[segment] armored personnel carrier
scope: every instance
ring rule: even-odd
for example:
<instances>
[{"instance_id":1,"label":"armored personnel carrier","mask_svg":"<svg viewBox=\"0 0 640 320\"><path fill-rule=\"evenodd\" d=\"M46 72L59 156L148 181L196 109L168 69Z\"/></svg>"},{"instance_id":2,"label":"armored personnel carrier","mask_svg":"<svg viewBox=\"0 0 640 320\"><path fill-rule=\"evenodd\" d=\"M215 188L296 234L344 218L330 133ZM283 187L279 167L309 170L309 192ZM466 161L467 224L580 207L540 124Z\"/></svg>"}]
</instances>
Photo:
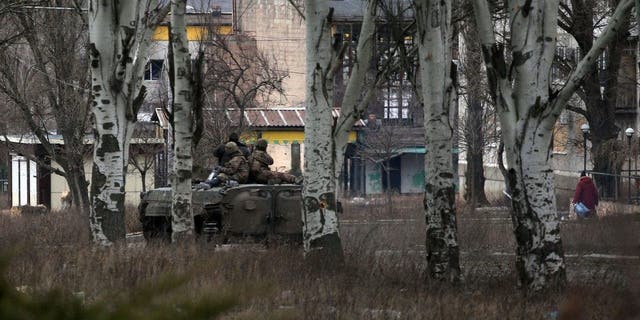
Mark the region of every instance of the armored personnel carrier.
<instances>
[{"instance_id":1,"label":"armored personnel carrier","mask_svg":"<svg viewBox=\"0 0 640 320\"><path fill-rule=\"evenodd\" d=\"M290 184L271 185L257 184L244 184L231 187L216 187L206 190L193 189L192 200L195 230L197 234L208 240L218 243L245 241L259 241L273 238L290 242L301 242L302 238L301 202L301 186ZM171 239L171 187L154 189L142 194L139 209L139 218L142 223L144 237L148 240L153 238L166 239Z\"/></svg>"}]
</instances>

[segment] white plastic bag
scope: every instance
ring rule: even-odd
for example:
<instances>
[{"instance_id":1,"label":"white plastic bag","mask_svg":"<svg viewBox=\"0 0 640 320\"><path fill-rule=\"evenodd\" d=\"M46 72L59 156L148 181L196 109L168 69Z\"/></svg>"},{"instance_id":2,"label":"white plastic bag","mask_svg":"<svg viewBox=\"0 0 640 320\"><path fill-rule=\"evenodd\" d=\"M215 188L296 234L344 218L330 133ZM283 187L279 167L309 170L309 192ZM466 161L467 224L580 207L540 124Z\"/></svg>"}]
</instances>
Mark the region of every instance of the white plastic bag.
<instances>
[{"instance_id":1,"label":"white plastic bag","mask_svg":"<svg viewBox=\"0 0 640 320\"><path fill-rule=\"evenodd\" d=\"M581 217L585 217L589 214L590 210L589 208L585 206L582 202L577 202L579 203L574 204L574 209L577 215Z\"/></svg>"}]
</instances>

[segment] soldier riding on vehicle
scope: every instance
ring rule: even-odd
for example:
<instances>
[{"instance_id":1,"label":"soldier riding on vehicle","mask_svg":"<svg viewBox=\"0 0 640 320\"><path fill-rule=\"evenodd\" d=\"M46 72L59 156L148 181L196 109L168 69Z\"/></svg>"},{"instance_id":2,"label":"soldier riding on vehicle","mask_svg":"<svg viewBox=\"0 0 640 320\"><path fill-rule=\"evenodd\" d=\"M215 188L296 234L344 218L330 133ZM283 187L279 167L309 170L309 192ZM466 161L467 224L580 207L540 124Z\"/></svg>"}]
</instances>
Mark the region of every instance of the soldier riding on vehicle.
<instances>
[{"instance_id":1,"label":"soldier riding on vehicle","mask_svg":"<svg viewBox=\"0 0 640 320\"><path fill-rule=\"evenodd\" d=\"M221 244L237 241L244 242L248 240L261 241L282 241L300 244L302 240L302 222L300 213L302 209L301 186L290 184L267 184L247 183L250 171L249 164L235 142L229 142L224 145L224 153L230 157L224 166L217 166L206 182L196 185L192 194L192 206L194 229L195 233L214 243ZM172 188L163 186L140 194L139 217L143 227L143 234L146 240L159 239L170 241L172 230L171 226ZM293 176L270 172L268 165L254 159L259 159L265 163L272 163L273 159L265 152L267 145L266 141L259 141L256 154L252 159L259 171L254 171L259 181L267 182L277 180L292 181Z\"/></svg>"},{"instance_id":2,"label":"soldier riding on vehicle","mask_svg":"<svg viewBox=\"0 0 640 320\"><path fill-rule=\"evenodd\" d=\"M231 184L240 184L247 183L249 178L249 164L235 142L228 142L224 147L225 156L230 159L222 166L217 166L213 171L219 173L197 186L199 189L219 186L228 182L234 181L236 182Z\"/></svg>"},{"instance_id":3,"label":"soldier riding on vehicle","mask_svg":"<svg viewBox=\"0 0 640 320\"><path fill-rule=\"evenodd\" d=\"M250 157L251 153L247 145L240 141L238 133L232 132L229 136L228 142L218 145L214 151L214 156L217 158L219 166L224 166L231 159L231 155L225 151L226 144L229 142L234 142L246 160Z\"/></svg>"},{"instance_id":4,"label":"soldier riding on vehicle","mask_svg":"<svg viewBox=\"0 0 640 320\"><path fill-rule=\"evenodd\" d=\"M267 140L259 139L256 143L254 149L249 161L250 167L250 180L264 184L275 184L286 183L299 184L302 179L288 173L271 171L269 166L273 164L273 159L266 151L268 144Z\"/></svg>"}]
</instances>

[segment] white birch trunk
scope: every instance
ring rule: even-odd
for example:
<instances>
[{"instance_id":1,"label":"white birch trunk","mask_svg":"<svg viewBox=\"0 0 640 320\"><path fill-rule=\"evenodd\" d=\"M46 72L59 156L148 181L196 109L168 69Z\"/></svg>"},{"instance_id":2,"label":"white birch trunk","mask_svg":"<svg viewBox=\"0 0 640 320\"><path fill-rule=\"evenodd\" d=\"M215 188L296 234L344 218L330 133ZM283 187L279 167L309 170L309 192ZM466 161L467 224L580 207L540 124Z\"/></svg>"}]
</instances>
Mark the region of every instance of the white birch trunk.
<instances>
[{"instance_id":1,"label":"white birch trunk","mask_svg":"<svg viewBox=\"0 0 640 320\"><path fill-rule=\"evenodd\" d=\"M306 44L306 98L304 155L304 181L302 193L303 199L303 232L305 256L315 258L332 257L342 260L342 247L338 229L338 222L336 212L336 181L334 177L335 167L335 146L332 140L332 127L333 123L330 87L327 81L330 77L332 57L331 36L331 18L328 0L305 0Z\"/></svg>"},{"instance_id":2,"label":"white birch trunk","mask_svg":"<svg viewBox=\"0 0 640 320\"><path fill-rule=\"evenodd\" d=\"M356 121L360 120L367 108L369 103L375 95L375 87L377 83L377 79L371 79L367 82L367 74L370 70L370 66L373 58L376 40L375 36L377 9L377 0L372 0L367 3L362 25L356 50L356 57L352 66L351 73L347 83L344 96L341 105L340 115L336 122L336 125L333 131L333 140L335 144L335 161L336 161L334 174L336 182L342 169L344 159L344 155L348 143L349 135Z\"/></svg>"},{"instance_id":3,"label":"white birch trunk","mask_svg":"<svg viewBox=\"0 0 640 320\"><path fill-rule=\"evenodd\" d=\"M430 0L422 1L414 0L417 27L420 73L424 106L425 144L427 151L425 157L425 184L424 207L426 219L426 238L427 258L429 274L432 278L444 280L458 281L460 272L457 236L455 197L455 182L456 176L452 160L452 154L454 143L454 128L452 124L455 97L455 93L451 72L451 44L452 36L451 13L451 1Z\"/></svg>"},{"instance_id":4,"label":"white birch trunk","mask_svg":"<svg viewBox=\"0 0 640 320\"><path fill-rule=\"evenodd\" d=\"M566 281L564 255L556 209L556 202L554 190L553 171L550 165L551 153L552 130L560 113L586 73L596 60L597 56L612 37L623 11L629 9L633 0L623 0L609 22L608 26L571 75L562 89L551 96L551 69L556 43L558 0L519 1L513 0L509 1L511 36L510 48L513 53L513 61L510 66L506 65L502 50L495 42L488 7L485 0L474 0L474 9L481 39L490 87L499 113L508 166L508 182L512 192L513 222L517 245L516 262L520 283L524 288L535 291L550 287L562 287Z\"/></svg>"},{"instance_id":5,"label":"white birch trunk","mask_svg":"<svg viewBox=\"0 0 640 320\"><path fill-rule=\"evenodd\" d=\"M375 26L377 7L377 1L368 1L357 46L356 56L341 105L341 115L334 121L332 114L332 99L333 75L342 63L341 51L331 47L331 13L328 0L307 0L305 7L307 11L306 17L307 83L307 101L305 135L305 182L303 188L304 207L303 211L305 254L318 253L318 257L328 255L342 259L342 249L338 229L338 222L336 214L337 182L342 166L349 135L356 121L360 120L375 92L376 78L367 83L366 78L373 56L375 45ZM363 86L366 82L365 91L363 96Z\"/></svg>"},{"instance_id":6,"label":"white birch trunk","mask_svg":"<svg viewBox=\"0 0 640 320\"><path fill-rule=\"evenodd\" d=\"M172 241L175 242L193 235L193 219L191 202L192 196L192 149L193 125L191 107L192 103L191 74L191 65L185 21L186 0L171 0L171 26L174 63L174 87L173 108L175 135L174 152L175 158L172 175Z\"/></svg>"},{"instance_id":7,"label":"white birch trunk","mask_svg":"<svg viewBox=\"0 0 640 320\"><path fill-rule=\"evenodd\" d=\"M136 115L144 97L144 90L141 83L148 49L155 26L167 12L153 0L116 2L91 0L89 6L90 59L92 83L93 105L92 111L95 117L96 139L94 149L90 198L91 202L90 225L92 236L95 242L105 245L125 238L124 217L124 209L126 166L128 161L129 141L133 132L133 124L136 120Z\"/></svg>"}]
</instances>

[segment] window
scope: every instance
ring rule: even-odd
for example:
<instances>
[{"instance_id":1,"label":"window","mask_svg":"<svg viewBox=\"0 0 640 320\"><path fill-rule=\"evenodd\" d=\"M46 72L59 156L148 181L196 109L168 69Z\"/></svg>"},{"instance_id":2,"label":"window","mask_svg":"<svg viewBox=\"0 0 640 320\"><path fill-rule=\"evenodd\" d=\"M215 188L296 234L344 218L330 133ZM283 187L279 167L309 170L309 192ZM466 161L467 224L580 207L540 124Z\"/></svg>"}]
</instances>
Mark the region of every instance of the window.
<instances>
[{"instance_id":1,"label":"window","mask_svg":"<svg viewBox=\"0 0 640 320\"><path fill-rule=\"evenodd\" d=\"M410 119L411 115L409 109L411 103L413 99L412 87L406 72L394 72L387 78L385 83L382 88L381 102L383 109L382 115L383 119L395 120L400 119ZM394 49L396 42L393 38L391 30L384 27L382 30L378 30L377 35L378 39L377 50L381 60L385 63L389 60L393 60L398 58L398 51ZM414 45L414 37L408 36L403 39L403 44L408 52Z\"/></svg>"},{"instance_id":2,"label":"window","mask_svg":"<svg viewBox=\"0 0 640 320\"><path fill-rule=\"evenodd\" d=\"M154 59L149 61L145 67L144 80L160 80L162 74L163 68L164 60Z\"/></svg>"},{"instance_id":3,"label":"window","mask_svg":"<svg viewBox=\"0 0 640 320\"><path fill-rule=\"evenodd\" d=\"M387 86L383 88L383 102L384 112L383 117L386 119L409 119L409 107L412 96L411 87L409 82L406 78L406 74L403 73L394 75L387 83Z\"/></svg>"},{"instance_id":4,"label":"window","mask_svg":"<svg viewBox=\"0 0 640 320\"><path fill-rule=\"evenodd\" d=\"M337 41L341 41L346 47L345 54L343 58L342 67L342 81L346 81L349 79L353 65L353 61L356 53L357 40L360 30L360 25L358 25L347 23L349 24L339 24L335 27L334 40Z\"/></svg>"}]
</instances>

